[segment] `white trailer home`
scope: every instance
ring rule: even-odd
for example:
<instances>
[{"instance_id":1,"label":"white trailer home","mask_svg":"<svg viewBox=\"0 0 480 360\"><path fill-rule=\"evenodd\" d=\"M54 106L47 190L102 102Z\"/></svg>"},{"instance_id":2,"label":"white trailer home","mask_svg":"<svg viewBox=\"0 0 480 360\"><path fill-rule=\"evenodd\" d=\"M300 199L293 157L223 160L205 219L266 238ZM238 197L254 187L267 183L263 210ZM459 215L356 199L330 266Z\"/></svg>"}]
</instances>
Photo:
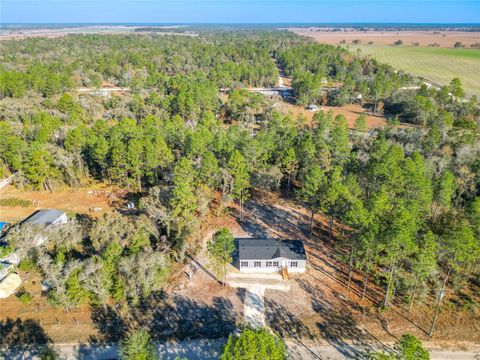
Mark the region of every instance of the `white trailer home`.
<instances>
[{"instance_id":1,"label":"white trailer home","mask_svg":"<svg viewBox=\"0 0 480 360\"><path fill-rule=\"evenodd\" d=\"M276 272L286 268L291 273L302 273L306 271L306 257L304 247L302 241L296 240L258 239L238 239L238 257L239 269L241 272L258 273L263 273Z\"/></svg>"},{"instance_id":2,"label":"white trailer home","mask_svg":"<svg viewBox=\"0 0 480 360\"><path fill-rule=\"evenodd\" d=\"M39 246L43 244L47 239L45 235L44 230L50 227L59 225L67 223L68 220L65 212L53 209L44 209L36 212L21 222L18 226L31 226L35 227L38 233L35 237L35 246ZM0 260L1 261L13 264L18 264L21 260L16 251L15 250ZM4 244L8 244L8 233L1 240L6 243Z\"/></svg>"}]
</instances>

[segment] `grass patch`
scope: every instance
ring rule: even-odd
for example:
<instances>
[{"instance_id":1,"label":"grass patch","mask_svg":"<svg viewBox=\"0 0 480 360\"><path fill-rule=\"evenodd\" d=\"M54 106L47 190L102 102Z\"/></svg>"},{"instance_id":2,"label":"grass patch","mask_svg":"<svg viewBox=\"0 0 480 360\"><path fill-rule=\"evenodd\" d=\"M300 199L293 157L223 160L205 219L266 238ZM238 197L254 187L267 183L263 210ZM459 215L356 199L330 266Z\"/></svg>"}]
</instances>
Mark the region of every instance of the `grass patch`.
<instances>
[{"instance_id":1,"label":"grass patch","mask_svg":"<svg viewBox=\"0 0 480 360\"><path fill-rule=\"evenodd\" d=\"M0 206L11 207L25 207L32 206L32 201L18 198L2 198L4 199L0 199Z\"/></svg>"},{"instance_id":2,"label":"grass patch","mask_svg":"<svg viewBox=\"0 0 480 360\"><path fill-rule=\"evenodd\" d=\"M32 296L23 288L21 288L16 295L20 302L21 302L24 304L28 304L32 302Z\"/></svg>"},{"instance_id":3,"label":"grass patch","mask_svg":"<svg viewBox=\"0 0 480 360\"><path fill-rule=\"evenodd\" d=\"M21 261L18 266L19 269L26 272L35 270L36 269L36 265L34 261L32 259L28 258L26 259Z\"/></svg>"},{"instance_id":4,"label":"grass patch","mask_svg":"<svg viewBox=\"0 0 480 360\"><path fill-rule=\"evenodd\" d=\"M403 46L390 46L360 45L358 46L348 46L352 50L360 50L362 54L369 54L378 60L389 64L396 68L444 85L449 83L453 78L457 77L461 80L467 95L480 95L480 76L478 76L480 69L480 49L466 49L438 48Z\"/></svg>"},{"instance_id":5,"label":"grass patch","mask_svg":"<svg viewBox=\"0 0 480 360\"><path fill-rule=\"evenodd\" d=\"M0 258L2 258L10 254L13 250L10 246L6 245L8 246L0 246Z\"/></svg>"}]
</instances>

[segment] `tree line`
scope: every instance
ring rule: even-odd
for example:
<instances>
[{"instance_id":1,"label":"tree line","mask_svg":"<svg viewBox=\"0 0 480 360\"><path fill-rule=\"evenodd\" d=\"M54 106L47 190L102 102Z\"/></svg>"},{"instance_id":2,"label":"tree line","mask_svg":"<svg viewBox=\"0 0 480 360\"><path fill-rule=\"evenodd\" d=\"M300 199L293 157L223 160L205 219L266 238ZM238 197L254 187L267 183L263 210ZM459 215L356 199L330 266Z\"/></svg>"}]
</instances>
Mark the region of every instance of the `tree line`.
<instances>
[{"instance_id":1,"label":"tree line","mask_svg":"<svg viewBox=\"0 0 480 360\"><path fill-rule=\"evenodd\" d=\"M53 97L29 84L23 94L0 90L0 158L3 174L16 173L16 185L54 191L60 185L79 187L94 181L109 182L139 193L139 216L112 216L77 227L70 246L52 240L46 248L28 253L52 287L50 298L69 307L86 300L104 303L111 298L122 302L137 301L158 289L169 270L194 244L191 240L217 193L221 209L234 200L241 210L253 187L285 192L311 210L311 233L316 212L328 217L327 237L333 242L333 229L339 231L351 275L355 267L364 271L364 294L372 280L386 288L383 305L388 306L397 295L407 293L412 307L429 293L474 286L479 275L480 199L480 153L478 134L478 105L475 98L465 102L458 80L439 90L422 88L406 92L399 90L410 78L383 65L332 46L316 44L284 32L225 33L208 34L194 39L180 37L75 35L49 41L38 39L4 42L0 46L13 51L2 52L2 73L28 73L28 69L41 55L47 68L62 59L58 73L70 69L68 79L96 74L113 83L132 86L132 94L101 98L77 96L62 89ZM272 56L293 76L296 102L303 103L319 101L317 90L324 79L341 84L340 91L357 92L378 111L387 111L422 126L400 128L394 120L382 130L368 130L364 114L357 119L354 131L348 129L345 116L319 111L311 124L305 118L278 113L263 96L235 88L222 99L217 88L244 81L248 85L269 85L277 75ZM252 77L234 73L235 66L252 66ZM226 66L224 82L215 69ZM0 80L0 89L8 89L12 83Z\"/></svg>"}]
</instances>

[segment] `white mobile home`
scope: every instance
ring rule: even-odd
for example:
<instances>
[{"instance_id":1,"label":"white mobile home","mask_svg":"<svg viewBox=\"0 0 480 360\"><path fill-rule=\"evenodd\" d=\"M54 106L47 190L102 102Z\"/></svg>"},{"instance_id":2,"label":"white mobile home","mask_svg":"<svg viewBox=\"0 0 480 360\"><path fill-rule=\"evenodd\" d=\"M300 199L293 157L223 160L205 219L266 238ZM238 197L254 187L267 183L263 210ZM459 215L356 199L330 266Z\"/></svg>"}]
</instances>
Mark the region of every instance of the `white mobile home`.
<instances>
[{"instance_id":1,"label":"white mobile home","mask_svg":"<svg viewBox=\"0 0 480 360\"><path fill-rule=\"evenodd\" d=\"M39 246L43 244L47 239L44 234L44 230L52 226L55 226L67 223L68 220L65 212L53 209L44 209L36 212L29 217L23 221L17 226L32 226L38 229L38 233L35 237L35 246ZM16 251L15 250L0 260L1 261L13 264L18 264L21 260ZM8 232L4 237L8 245Z\"/></svg>"},{"instance_id":2,"label":"white mobile home","mask_svg":"<svg viewBox=\"0 0 480 360\"><path fill-rule=\"evenodd\" d=\"M239 268L241 272L259 273L274 272L280 271L283 267L292 273L303 273L306 269L306 257L304 247L302 242L298 240L285 240L283 241L275 239L239 239L238 244Z\"/></svg>"},{"instance_id":3,"label":"white mobile home","mask_svg":"<svg viewBox=\"0 0 480 360\"><path fill-rule=\"evenodd\" d=\"M38 211L26 219L22 222L21 226L35 226L41 229L45 229L51 226L55 225L59 225L67 223L67 217L65 212L54 209L44 209ZM38 237L36 239L36 245L38 246L45 242L46 238L39 233Z\"/></svg>"}]
</instances>

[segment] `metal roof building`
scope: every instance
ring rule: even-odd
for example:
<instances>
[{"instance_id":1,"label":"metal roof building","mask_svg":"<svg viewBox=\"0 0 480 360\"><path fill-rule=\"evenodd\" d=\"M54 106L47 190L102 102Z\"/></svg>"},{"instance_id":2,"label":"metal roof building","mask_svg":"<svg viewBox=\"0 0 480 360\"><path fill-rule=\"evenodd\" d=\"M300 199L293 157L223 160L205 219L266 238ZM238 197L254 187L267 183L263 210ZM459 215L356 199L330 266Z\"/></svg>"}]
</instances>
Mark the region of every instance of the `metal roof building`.
<instances>
[{"instance_id":1,"label":"metal roof building","mask_svg":"<svg viewBox=\"0 0 480 360\"><path fill-rule=\"evenodd\" d=\"M32 215L23 221L22 224L28 225L43 226L48 226L57 223L67 223L67 218L65 212L59 210L53 209L44 209L36 212Z\"/></svg>"}]
</instances>

